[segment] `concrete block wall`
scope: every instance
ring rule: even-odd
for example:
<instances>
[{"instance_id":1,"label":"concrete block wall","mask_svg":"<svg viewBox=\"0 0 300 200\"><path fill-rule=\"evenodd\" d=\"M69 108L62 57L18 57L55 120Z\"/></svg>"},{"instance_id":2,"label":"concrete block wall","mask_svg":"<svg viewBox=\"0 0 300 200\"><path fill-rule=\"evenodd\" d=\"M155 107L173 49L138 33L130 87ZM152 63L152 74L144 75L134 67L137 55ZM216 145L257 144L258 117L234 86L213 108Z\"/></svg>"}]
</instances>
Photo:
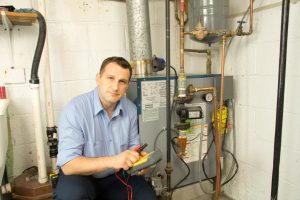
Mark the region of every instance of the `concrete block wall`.
<instances>
[{"instance_id":1,"label":"concrete block wall","mask_svg":"<svg viewBox=\"0 0 300 200\"><path fill-rule=\"evenodd\" d=\"M240 169L236 177L223 188L226 193L235 199L252 200L270 198L276 104L281 7L276 7L255 13L254 18L254 32L250 37L234 38L228 51L226 65L225 74L234 76L235 111L236 121L237 153ZM129 51L125 2L114 1L85 0L51 0L46 2L49 48L49 58L52 78L53 102L56 121L63 106L73 97L79 94L93 89L95 85L94 79L102 60L108 56L119 55L129 59ZM300 12L300 4L295 1L291 5L287 67L287 71L283 128L282 153L280 171L279 199L299 199L299 165L300 160L299 147L299 129L300 111L296 104L299 94L297 90L299 85L298 50L300 42L300 30L298 23ZM35 140L32 119L32 110L29 84L13 84L7 85L7 93L11 101L9 112L13 152L9 159L13 162L11 175L17 176L25 169L36 164ZM38 26L29 27L15 26L12 32L14 62L16 68L25 68L27 83L30 77L30 70L38 34ZM165 12L164 1L158 0L150 0L150 19L153 55L165 57ZM174 6L171 2L171 65L178 69L179 63L179 29L174 17ZM186 73L204 73L206 56L190 53L185 56ZM0 26L0 67L8 66L10 62L6 36L6 32ZM17 8L35 7L35 1L25 0L0 0L0 5L12 4ZM231 0L231 13L239 13L247 8L248 0ZM217 43L210 47L213 55L213 73L219 73L219 47ZM43 121L46 127L43 82L43 66L40 66L41 90ZM209 48L205 45L196 43L186 38L186 48ZM255 8L277 2L273 0L255 0ZM236 26L236 21L240 20L240 16L232 19L232 27Z\"/></svg>"},{"instance_id":2,"label":"concrete block wall","mask_svg":"<svg viewBox=\"0 0 300 200\"><path fill-rule=\"evenodd\" d=\"M236 137L237 139L236 154L239 164L239 172L236 178L223 188L227 194L235 199L251 200L260 199L265 200L270 199L273 162L273 152L275 128L279 58L281 15L281 6L254 12L254 32L250 37L234 38L228 52L226 66L230 70L226 71L234 76L235 116ZM291 1L290 7L289 28L286 73L285 94L280 167L280 174L278 194L278 199L300 199L299 185L300 175L300 161L299 134L300 130L298 125L300 118L300 110L296 103L299 96L300 78L299 67L300 59L298 55L300 43L300 29L298 23L300 15L300 3L297 1ZM247 6L247 1L241 1L233 0L231 3L232 14L246 10ZM272 4L278 1L258 0L254 4L255 8ZM240 20L241 16L232 19L233 26L236 26L236 21ZM247 22L244 29L248 31Z\"/></svg>"}]
</instances>

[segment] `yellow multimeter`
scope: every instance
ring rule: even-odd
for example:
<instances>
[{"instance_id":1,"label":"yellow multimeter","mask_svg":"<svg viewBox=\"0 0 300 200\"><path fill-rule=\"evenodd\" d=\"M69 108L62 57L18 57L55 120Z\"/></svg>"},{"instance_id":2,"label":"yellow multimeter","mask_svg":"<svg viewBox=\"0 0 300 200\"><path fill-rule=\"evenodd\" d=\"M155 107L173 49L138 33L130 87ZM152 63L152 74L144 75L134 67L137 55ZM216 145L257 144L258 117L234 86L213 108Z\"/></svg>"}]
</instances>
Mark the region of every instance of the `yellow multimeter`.
<instances>
[{"instance_id":1,"label":"yellow multimeter","mask_svg":"<svg viewBox=\"0 0 300 200\"><path fill-rule=\"evenodd\" d=\"M127 173L131 175L135 175L136 174L141 170L149 167L156 164L157 163L161 160L162 156L162 152L160 150L156 150L146 155L141 158L136 162L135 162L131 168L127 170Z\"/></svg>"}]
</instances>

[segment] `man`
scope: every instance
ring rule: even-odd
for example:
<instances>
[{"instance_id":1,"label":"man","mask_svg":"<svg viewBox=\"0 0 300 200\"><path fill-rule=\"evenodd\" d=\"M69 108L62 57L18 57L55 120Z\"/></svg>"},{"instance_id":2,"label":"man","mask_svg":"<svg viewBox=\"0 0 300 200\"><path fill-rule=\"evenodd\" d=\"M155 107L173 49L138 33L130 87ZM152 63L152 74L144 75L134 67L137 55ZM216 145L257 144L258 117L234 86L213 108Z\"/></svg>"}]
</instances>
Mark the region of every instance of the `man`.
<instances>
[{"instance_id":1,"label":"man","mask_svg":"<svg viewBox=\"0 0 300 200\"><path fill-rule=\"evenodd\" d=\"M101 199L108 199L115 200L130 199L132 191L132 199L152 200L157 198L151 186L140 176L133 176L129 177L124 171L128 170L139 158L139 154L133 150L139 143L139 138L137 124L137 111L135 105L124 96L129 84L132 73L131 65L124 58L118 57L110 57L103 61L99 72L96 77L97 87L92 91L74 98L63 110L59 122L59 134L58 157L57 164L60 168L60 172L56 189L54 193L54 198L66 200ZM142 151L142 155L147 154Z\"/></svg>"}]
</instances>

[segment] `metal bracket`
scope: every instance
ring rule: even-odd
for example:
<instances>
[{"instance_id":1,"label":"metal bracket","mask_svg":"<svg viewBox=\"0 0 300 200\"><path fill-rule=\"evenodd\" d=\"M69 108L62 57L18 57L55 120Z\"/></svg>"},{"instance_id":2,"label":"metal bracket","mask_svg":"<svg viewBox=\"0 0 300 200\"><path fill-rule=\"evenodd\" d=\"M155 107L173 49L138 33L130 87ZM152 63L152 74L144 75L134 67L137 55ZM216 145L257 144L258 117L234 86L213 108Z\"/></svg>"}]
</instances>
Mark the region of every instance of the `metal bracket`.
<instances>
[{"instance_id":1,"label":"metal bracket","mask_svg":"<svg viewBox=\"0 0 300 200\"><path fill-rule=\"evenodd\" d=\"M12 24L6 15L5 11L1 11L1 16L3 25L6 30L11 30L13 25Z\"/></svg>"},{"instance_id":2,"label":"metal bracket","mask_svg":"<svg viewBox=\"0 0 300 200\"><path fill-rule=\"evenodd\" d=\"M5 11L1 11L1 15L2 21L4 28L7 32L8 43L9 53L10 61L10 65L9 67L13 68L14 66L14 59L12 47L12 40L11 31L13 27L13 25L9 19L6 15Z\"/></svg>"}]
</instances>

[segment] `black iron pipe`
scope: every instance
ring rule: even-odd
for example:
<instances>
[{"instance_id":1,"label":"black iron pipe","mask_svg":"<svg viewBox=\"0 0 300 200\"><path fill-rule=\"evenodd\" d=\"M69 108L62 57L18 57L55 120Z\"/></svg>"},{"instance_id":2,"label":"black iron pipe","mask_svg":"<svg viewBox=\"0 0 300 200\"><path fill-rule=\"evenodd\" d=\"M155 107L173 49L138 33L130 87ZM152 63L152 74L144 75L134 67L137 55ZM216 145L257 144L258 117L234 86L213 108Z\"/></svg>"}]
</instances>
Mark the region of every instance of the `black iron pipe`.
<instances>
[{"instance_id":1,"label":"black iron pipe","mask_svg":"<svg viewBox=\"0 0 300 200\"><path fill-rule=\"evenodd\" d=\"M35 10L33 11L37 13L37 18L39 25L39 34L36 48L33 60L31 71L31 79L28 81L32 84L39 84L39 80L38 73L39 65L42 54L45 41L46 37L46 24L45 20L43 16L39 11Z\"/></svg>"},{"instance_id":2,"label":"black iron pipe","mask_svg":"<svg viewBox=\"0 0 300 200\"><path fill-rule=\"evenodd\" d=\"M283 0L282 3L281 29L280 45L279 66L278 82L277 99L276 117L274 146L273 165L272 179L271 196L271 200L277 200L278 194L279 171L280 161L281 142L282 134L282 124L283 118L284 98L285 82L286 66L287 45L288 35L289 12L290 0Z\"/></svg>"},{"instance_id":3,"label":"black iron pipe","mask_svg":"<svg viewBox=\"0 0 300 200\"><path fill-rule=\"evenodd\" d=\"M167 164L166 168L167 176L167 192L170 193L171 189L171 173L172 169L171 164L171 128L170 109L170 0L166 0L165 4L166 14L166 108L167 136ZM169 194L167 194L167 198L169 198Z\"/></svg>"}]
</instances>

